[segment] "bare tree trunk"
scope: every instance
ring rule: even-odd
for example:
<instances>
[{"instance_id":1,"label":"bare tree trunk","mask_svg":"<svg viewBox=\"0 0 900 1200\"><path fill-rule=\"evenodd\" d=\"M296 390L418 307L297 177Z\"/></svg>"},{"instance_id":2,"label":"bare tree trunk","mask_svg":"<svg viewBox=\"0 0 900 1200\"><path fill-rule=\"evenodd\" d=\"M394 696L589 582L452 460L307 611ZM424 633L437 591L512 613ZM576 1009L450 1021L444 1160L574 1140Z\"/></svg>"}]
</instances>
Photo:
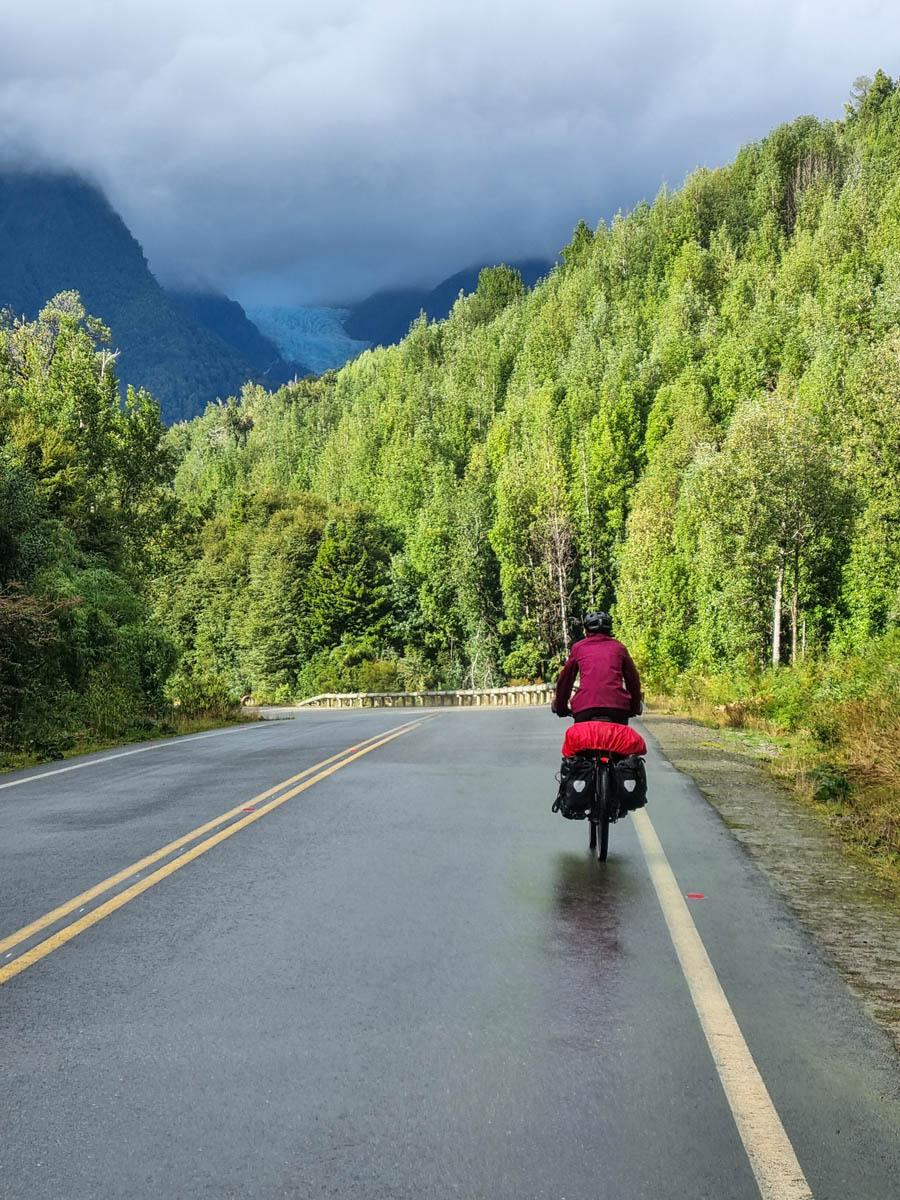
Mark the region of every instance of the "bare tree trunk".
<instances>
[{"instance_id":1,"label":"bare tree trunk","mask_svg":"<svg viewBox=\"0 0 900 1200\"><path fill-rule=\"evenodd\" d=\"M526 555L531 574L531 593L533 598L536 617L540 620L541 597L541 592L539 584L539 573L538 565L535 561L533 554L529 550ZM526 618L531 616L529 600L527 594L524 600L524 611Z\"/></svg>"},{"instance_id":2,"label":"bare tree trunk","mask_svg":"<svg viewBox=\"0 0 900 1200\"><path fill-rule=\"evenodd\" d=\"M565 655L568 657L570 646L568 628L568 614L563 573L561 568L561 564L558 563L557 569L558 585L560 605L560 615Z\"/></svg>"},{"instance_id":3,"label":"bare tree trunk","mask_svg":"<svg viewBox=\"0 0 900 1200\"><path fill-rule=\"evenodd\" d=\"M119 351L111 352L103 348L100 357L101 365L100 378L101 382L104 380L107 367L119 357Z\"/></svg>"},{"instance_id":4,"label":"bare tree trunk","mask_svg":"<svg viewBox=\"0 0 900 1200\"><path fill-rule=\"evenodd\" d=\"M798 657L799 594L799 565L800 549L799 544L795 539L794 552L793 575L793 584L791 600L791 659L792 665L796 665Z\"/></svg>"},{"instance_id":5,"label":"bare tree trunk","mask_svg":"<svg viewBox=\"0 0 900 1200\"><path fill-rule=\"evenodd\" d=\"M476 686L476 670L480 649L480 647L475 650L469 670L469 677L470 687L475 690Z\"/></svg>"},{"instance_id":6,"label":"bare tree trunk","mask_svg":"<svg viewBox=\"0 0 900 1200\"><path fill-rule=\"evenodd\" d=\"M593 610L596 604L595 591L594 557L591 527L589 497L587 481L586 461L583 438L580 444L580 452L585 506L589 575L589 592L590 606Z\"/></svg>"},{"instance_id":7,"label":"bare tree trunk","mask_svg":"<svg viewBox=\"0 0 900 1200\"><path fill-rule=\"evenodd\" d=\"M543 552L548 569L548 582L557 596L551 606L558 611L551 617L559 619L564 653L568 656L570 645L568 622L568 583L573 564L572 537L566 514L567 509L565 489L560 478L560 469L552 450L549 433L545 433L545 443L548 491L548 507L540 535ZM548 617L552 616L548 596ZM551 620L547 620L548 635L551 628Z\"/></svg>"},{"instance_id":8,"label":"bare tree trunk","mask_svg":"<svg viewBox=\"0 0 900 1200\"><path fill-rule=\"evenodd\" d=\"M772 665L777 667L780 663L781 653L781 637L782 605L784 574L784 561L780 558L778 568L773 608L772 645Z\"/></svg>"},{"instance_id":9,"label":"bare tree trunk","mask_svg":"<svg viewBox=\"0 0 900 1200\"><path fill-rule=\"evenodd\" d=\"M570 646L568 628L568 617L565 574L568 538L562 524L558 510L553 511L553 536L554 564L559 598L561 626L566 657L568 657Z\"/></svg>"}]
</instances>

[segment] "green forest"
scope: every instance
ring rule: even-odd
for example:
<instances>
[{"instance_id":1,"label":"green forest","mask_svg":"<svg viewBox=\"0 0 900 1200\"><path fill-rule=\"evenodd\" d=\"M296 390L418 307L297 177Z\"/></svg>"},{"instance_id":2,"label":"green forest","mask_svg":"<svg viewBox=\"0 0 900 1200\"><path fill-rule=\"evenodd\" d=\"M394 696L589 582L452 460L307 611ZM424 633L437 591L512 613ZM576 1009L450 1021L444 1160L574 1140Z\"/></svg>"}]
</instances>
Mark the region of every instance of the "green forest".
<instances>
[{"instance_id":1,"label":"green forest","mask_svg":"<svg viewBox=\"0 0 900 1200\"><path fill-rule=\"evenodd\" d=\"M0 340L0 753L28 747L47 754L87 730L113 737L161 720L174 700L187 711L222 708L248 692L259 700L287 701L325 691L491 686L554 677L587 609L608 608L651 689L741 702L790 723L813 711L821 744L838 739L836 712L877 695L880 726L897 735L900 630L900 88L882 72L859 83L841 122L802 117L743 149L728 167L693 172L682 186L592 229L580 222L555 269L530 292L512 268L488 269L443 323L415 322L401 344L365 353L341 370L267 392L258 385L167 431L150 396L132 390L121 404L101 317L87 316L73 293L55 298L34 322L4 320Z\"/></svg>"}]
</instances>

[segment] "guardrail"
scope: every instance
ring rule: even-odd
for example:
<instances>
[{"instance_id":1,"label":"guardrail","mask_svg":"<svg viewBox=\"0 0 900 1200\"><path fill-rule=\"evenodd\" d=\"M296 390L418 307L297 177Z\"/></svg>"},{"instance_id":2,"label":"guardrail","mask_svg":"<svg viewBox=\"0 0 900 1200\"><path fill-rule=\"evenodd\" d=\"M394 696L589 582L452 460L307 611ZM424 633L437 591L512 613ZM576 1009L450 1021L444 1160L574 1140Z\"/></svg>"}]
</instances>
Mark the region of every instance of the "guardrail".
<instances>
[{"instance_id":1,"label":"guardrail","mask_svg":"<svg viewBox=\"0 0 900 1200\"><path fill-rule=\"evenodd\" d=\"M415 692L322 694L298 702L297 707L429 707L460 706L514 706L539 705L548 702L554 691L554 686L550 684L539 684L504 688L486 689L463 689L451 691L427 691Z\"/></svg>"}]
</instances>

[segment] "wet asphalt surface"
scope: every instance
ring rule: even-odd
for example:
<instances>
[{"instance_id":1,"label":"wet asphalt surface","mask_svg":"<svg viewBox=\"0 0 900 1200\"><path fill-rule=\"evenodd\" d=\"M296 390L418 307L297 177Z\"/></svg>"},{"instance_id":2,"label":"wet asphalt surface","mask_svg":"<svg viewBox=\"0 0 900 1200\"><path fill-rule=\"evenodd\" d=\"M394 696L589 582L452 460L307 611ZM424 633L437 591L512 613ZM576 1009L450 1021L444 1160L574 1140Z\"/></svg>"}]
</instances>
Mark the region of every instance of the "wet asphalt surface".
<instances>
[{"instance_id":1,"label":"wet asphalt surface","mask_svg":"<svg viewBox=\"0 0 900 1200\"><path fill-rule=\"evenodd\" d=\"M239 832L0 986L0 1196L26 1200L153 1197L476 1198L582 1200L755 1200L758 1191L682 976L630 819L613 826L608 863L589 859L585 826L550 814L564 725L543 710L449 711L339 770ZM886 1036L872 1024L693 785L650 748L650 814L683 891L705 894L690 910L817 1200L891 1200L900 1167L900 1064ZM216 815L375 733L405 724L419 714L377 710L321 712L186 740L39 779L63 763L0 777L30 781L0 791L0 938Z\"/></svg>"}]
</instances>

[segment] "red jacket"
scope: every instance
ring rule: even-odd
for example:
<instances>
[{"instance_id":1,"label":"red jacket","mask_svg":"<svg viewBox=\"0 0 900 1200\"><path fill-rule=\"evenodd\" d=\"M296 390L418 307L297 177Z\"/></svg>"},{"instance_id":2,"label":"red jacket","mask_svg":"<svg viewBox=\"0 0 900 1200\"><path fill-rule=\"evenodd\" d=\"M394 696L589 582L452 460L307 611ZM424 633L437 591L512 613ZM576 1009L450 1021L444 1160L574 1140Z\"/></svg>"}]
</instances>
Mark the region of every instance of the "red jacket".
<instances>
[{"instance_id":1,"label":"red jacket","mask_svg":"<svg viewBox=\"0 0 900 1200\"><path fill-rule=\"evenodd\" d=\"M598 633L589 635L573 645L569 657L558 678L556 689L556 712L564 715L569 708L569 701L576 676L580 676L579 690L572 700L571 711L578 712L591 708L609 708L627 711L631 715L638 715L642 696L638 672L625 646L607 634Z\"/></svg>"}]
</instances>

